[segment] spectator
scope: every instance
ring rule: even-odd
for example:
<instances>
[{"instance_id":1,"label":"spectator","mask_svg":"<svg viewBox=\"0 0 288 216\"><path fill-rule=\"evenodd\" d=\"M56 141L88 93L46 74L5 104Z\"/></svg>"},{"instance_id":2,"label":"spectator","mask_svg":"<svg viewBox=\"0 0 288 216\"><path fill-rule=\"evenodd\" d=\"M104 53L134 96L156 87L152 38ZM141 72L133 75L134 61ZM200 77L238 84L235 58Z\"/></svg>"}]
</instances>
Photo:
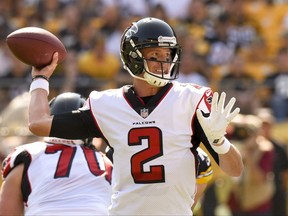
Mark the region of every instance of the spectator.
<instances>
[{"instance_id":1,"label":"spectator","mask_svg":"<svg viewBox=\"0 0 288 216\"><path fill-rule=\"evenodd\" d=\"M282 122L286 120L287 120L288 114L288 84L287 86L288 80L288 49L286 48L282 48L284 49L280 49L276 57L275 66L275 71L265 79L263 83L264 85L264 89L267 93L267 94L266 98L268 107L272 108L273 112L273 114L275 117L277 122Z\"/></svg>"},{"instance_id":2,"label":"spectator","mask_svg":"<svg viewBox=\"0 0 288 216\"><path fill-rule=\"evenodd\" d=\"M181 20L181 23L185 23L187 25L186 27L189 32L193 37L195 39L191 40L191 44L194 40L195 46L197 46L202 47L204 48L199 49L201 54L207 54L208 50L205 39L208 38L214 33L214 20L212 20L209 16L209 9L206 4L205 1L197 0L192 0L194 1L190 1L190 3L188 7L187 8L188 13L184 20Z\"/></svg>"},{"instance_id":3,"label":"spectator","mask_svg":"<svg viewBox=\"0 0 288 216\"><path fill-rule=\"evenodd\" d=\"M228 30L229 39L235 43L238 49L239 48L245 48L249 46L250 46L251 41L257 36L257 30L255 26L253 25L254 23L245 16L245 5L244 1L240 0L236 0L232 1L231 0L221 1L222 9L222 13L227 15L231 24Z\"/></svg>"},{"instance_id":4,"label":"spectator","mask_svg":"<svg viewBox=\"0 0 288 216\"><path fill-rule=\"evenodd\" d=\"M130 24L131 22L131 18L129 18L123 17L119 22L119 24L115 30L112 34L105 35L106 39L105 42L106 48L108 53L115 55L113 56L120 57L119 56L120 50L119 44L121 41L121 39L123 31L125 30L129 22ZM121 61L119 57L119 63Z\"/></svg>"},{"instance_id":5,"label":"spectator","mask_svg":"<svg viewBox=\"0 0 288 216\"><path fill-rule=\"evenodd\" d=\"M275 151L272 143L260 134L262 121L257 116L253 115L238 115L232 123L231 125L234 131L234 139L238 139L242 146L239 147L242 154L245 167L243 174L240 179L237 179L232 187L230 199L229 198L228 203L234 216L254 216L259 215L264 216L268 216L272 215L273 197L275 190L273 174Z\"/></svg>"},{"instance_id":6,"label":"spectator","mask_svg":"<svg viewBox=\"0 0 288 216\"><path fill-rule=\"evenodd\" d=\"M222 77L219 84L218 89L220 91L226 91L231 98L232 94L237 100L237 106L241 107L241 112L244 114L251 114L255 113L256 108L260 107L260 102L257 98L257 83L253 77L249 74L247 72L245 67L245 63L244 59L240 56L235 56L231 62L228 67L227 74Z\"/></svg>"},{"instance_id":7,"label":"spectator","mask_svg":"<svg viewBox=\"0 0 288 216\"><path fill-rule=\"evenodd\" d=\"M106 81L107 85L102 88L116 87L116 77L120 69L120 61L116 56L112 54L107 52L106 47L106 40L103 34L99 32L95 36L91 42L92 48L88 50L81 53L78 58L78 69L80 74L86 76L93 79L97 82L97 79ZM92 85L91 88L95 88Z\"/></svg>"},{"instance_id":8,"label":"spectator","mask_svg":"<svg viewBox=\"0 0 288 216\"><path fill-rule=\"evenodd\" d=\"M182 61L180 69L179 78L176 80L183 83L192 83L203 86L209 86L209 82L205 76L203 74L205 69L205 65L204 61L201 56L197 55L188 51L187 52L183 52L182 59Z\"/></svg>"},{"instance_id":9,"label":"spectator","mask_svg":"<svg viewBox=\"0 0 288 216\"><path fill-rule=\"evenodd\" d=\"M114 32L117 28L119 25L121 21L121 10L119 5L113 4L111 5L107 5L102 12L100 16L101 22L100 31L106 36L108 36L114 33Z\"/></svg>"},{"instance_id":10,"label":"spectator","mask_svg":"<svg viewBox=\"0 0 288 216\"><path fill-rule=\"evenodd\" d=\"M132 5L130 0L122 0L120 1L114 1L114 4L117 4L119 7L121 11L121 15L124 17L142 17L147 16L147 15L149 12L149 5L148 1L144 0L134 0Z\"/></svg>"},{"instance_id":11,"label":"spectator","mask_svg":"<svg viewBox=\"0 0 288 216\"><path fill-rule=\"evenodd\" d=\"M61 39L67 50L73 50L77 52L81 51L81 46L79 34L80 34L80 27L82 24L82 17L76 3L71 3L66 5L61 13L62 15L62 24L59 29L57 34Z\"/></svg>"},{"instance_id":12,"label":"spectator","mask_svg":"<svg viewBox=\"0 0 288 216\"><path fill-rule=\"evenodd\" d=\"M153 6L150 11L149 15L152 17L153 17L164 20L165 21L169 23L171 21L168 16L167 11L166 11L164 6L161 4L156 4L158 5Z\"/></svg>"},{"instance_id":13,"label":"spectator","mask_svg":"<svg viewBox=\"0 0 288 216\"><path fill-rule=\"evenodd\" d=\"M262 54L267 52L267 47L266 43L263 38L259 37L254 37L256 38L252 39L250 45L240 50L239 54L242 56L245 61L245 68L247 69L247 73L251 75L256 81L260 83L268 76L274 71L274 66L271 57Z\"/></svg>"},{"instance_id":14,"label":"spectator","mask_svg":"<svg viewBox=\"0 0 288 216\"><path fill-rule=\"evenodd\" d=\"M270 110L266 108L267 109L260 109L258 113L258 117L262 120L261 134L267 139L272 142L275 150L274 165L273 170L274 174L275 192L273 199L272 215L287 215L287 209L286 205L287 201L286 195L288 190L287 191L288 173L288 160L286 146L278 141L277 142L273 136L272 131L273 126L276 122Z\"/></svg>"},{"instance_id":15,"label":"spectator","mask_svg":"<svg viewBox=\"0 0 288 216\"><path fill-rule=\"evenodd\" d=\"M11 60L12 64L10 69L6 75L1 78L1 79L5 81L1 85L1 91L6 92L6 96L7 96L6 100L11 100L17 96L22 94L23 93L28 91L27 85L27 81L29 82L30 78L30 74L29 72L31 68L27 65L18 60L16 57L11 55Z\"/></svg>"},{"instance_id":16,"label":"spectator","mask_svg":"<svg viewBox=\"0 0 288 216\"><path fill-rule=\"evenodd\" d=\"M186 18L187 14L187 8L188 8L191 1L189 0L170 1L168 4L167 1L163 0L150 0L149 3L151 7L155 7L157 5L161 4L164 8L167 13L168 17L173 20L181 20Z\"/></svg>"},{"instance_id":17,"label":"spectator","mask_svg":"<svg viewBox=\"0 0 288 216\"><path fill-rule=\"evenodd\" d=\"M215 20L214 30L213 32L207 35L206 35L205 39L209 42L209 49L207 53L207 61L210 67L215 67L229 63L233 58L235 55L237 48L235 41L231 40L228 33L229 33L229 29L231 26L231 22L230 18L228 14L222 13L224 14L220 14L216 21Z\"/></svg>"},{"instance_id":18,"label":"spectator","mask_svg":"<svg viewBox=\"0 0 288 216\"><path fill-rule=\"evenodd\" d=\"M268 50L265 54L270 58L277 55L277 51L280 47L280 40L281 35L287 26L285 26L285 20L287 20L287 12L288 6L287 2L282 1L282 2L274 0L255 0L251 1L242 1L244 5L244 9L245 17L253 23L259 34L266 42Z\"/></svg>"}]
</instances>

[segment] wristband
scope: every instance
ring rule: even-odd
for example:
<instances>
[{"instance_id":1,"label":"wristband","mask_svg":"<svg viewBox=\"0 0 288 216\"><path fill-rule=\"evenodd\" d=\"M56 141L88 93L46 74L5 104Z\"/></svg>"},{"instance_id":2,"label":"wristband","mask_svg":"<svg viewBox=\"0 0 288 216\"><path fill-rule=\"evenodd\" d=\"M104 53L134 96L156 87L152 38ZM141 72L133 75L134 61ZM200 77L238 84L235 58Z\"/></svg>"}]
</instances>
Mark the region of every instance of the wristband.
<instances>
[{"instance_id":1,"label":"wristband","mask_svg":"<svg viewBox=\"0 0 288 216\"><path fill-rule=\"evenodd\" d=\"M31 93L33 90L38 89L42 89L46 91L48 96L49 94L49 82L45 79L40 78L38 79L33 80L30 86L30 88L29 92Z\"/></svg>"},{"instance_id":2,"label":"wristband","mask_svg":"<svg viewBox=\"0 0 288 216\"><path fill-rule=\"evenodd\" d=\"M36 75L32 77L32 81L33 81L39 78L44 79L48 81L49 81L49 78L43 75Z\"/></svg>"},{"instance_id":3,"label":"wristband","mask_svg":"<svg viewBox=\"0 0 288 216\"><path fill-rule=\"evenodd\" d=\"M224 154L228 152L231 146L231 143L225 138L224 137L224 142L220 145L215 145L211 144L211 146L216 153L220 154Z\"/></svg>"},{"instance_id":4,"label":"wristband","mask_svg":"<svg viewBox=\"0 0 288 216\"><path fill-rule=\"evenodd\" d=\"M212 144L217 145L218 143L222 143L224 139L224 137L219 138L221 139L214 139Z\"/></svg>"}]
</instances>

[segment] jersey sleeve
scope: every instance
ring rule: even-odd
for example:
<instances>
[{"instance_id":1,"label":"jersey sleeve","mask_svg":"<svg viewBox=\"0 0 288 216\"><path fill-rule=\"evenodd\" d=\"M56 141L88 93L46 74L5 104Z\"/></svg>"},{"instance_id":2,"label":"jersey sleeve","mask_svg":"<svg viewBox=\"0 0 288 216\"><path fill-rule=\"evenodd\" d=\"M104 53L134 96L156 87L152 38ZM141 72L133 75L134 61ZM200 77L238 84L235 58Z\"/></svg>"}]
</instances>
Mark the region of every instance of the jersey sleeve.
<instances>
[{"instance_id":1,"label":"jersey sleeve","mask_svg":"<svg viewBox=\"0 0 288 216\"><path fill-rule=\"evenodd\" d=\"M17 148L5 158L2 163L2 170L1 168L2 175L2 179L5 180L6 178L12 170L20 164L24 164L24 168L22 176L21 186L21 190L23 199L24 200L22 201L26 203L31 192L31 187L29 183L27 172L28 169L32 161L32 157L27 150L21 148Z\"/></svg>"},{"instance_id":2,"label":"jersey sleeve","mask_svg":"<svg viewBox=\"0 0 288 216\"><path fill-rule=\"evenodd\" d=\"M34 142L36 143L24 144L19 146L15 148L13 152L12 152L3 160L2 165L2 178L5 180L6 177L10 174L12 170L20 164L24 164L23 174L22 175L21 188L23 200L26 203L31 192L32 191L30 182L29 181L29 177L27 172L29 168L31 163L37 158L38 158L45 149L46 145L44 142Z\"/></svg>"},{"instance_id":3,"label":"jersey sleeve","mask_svg":"<svg viewBox=\"0 0 288 216\"><path fill-rule=\"evenodd\" d=\"M198 155L198 167L197 176L196 180L197 184L206 184L211 180L213 176L213 172L211 164L211 162L208 155L200 148L197 149Z\"/></svg>"},{"instance_id":4,"label":"jersey sleeve","mask_svg":"<svg viewBox=\"0 0 288 216\"><path fill-rule=\"evenodd\" d=\"M30 155L24 148L18 148L15 148L13 152L12 152L3 160L2 165L2 178L5 179L14 168L18 165L24 163L24 170L27 170L30 164L32 159Z\"/></svg>"},{"instance_id":5,"label":"jersey sleeve","mask_svg":"<svg viewBox=\"0 0 288 216\"><path fill-rule=\"evenodd\" d=\"M95 123L94 118L92 115L90 110L78 110L80 111L68 113L56 115L54 115L53 119L50 133L49 137L56 137L68 139L81 139L97 137L103 137L102 133L101 132Z\"/></svg>"},{"instance_id":6,"label":"jersey sleeve","mask_svg":"<svg viewBox=\"0 0 288 216\"><path fill-rule=\"evenodd\" d=\"M211 108L212 102L213 92L212 90L208 88L209 89L203 89L205 90L198 104L197 109L199 108L202 112L203 113L207 115L211 112Z\"/></svg>"}]
</instances>

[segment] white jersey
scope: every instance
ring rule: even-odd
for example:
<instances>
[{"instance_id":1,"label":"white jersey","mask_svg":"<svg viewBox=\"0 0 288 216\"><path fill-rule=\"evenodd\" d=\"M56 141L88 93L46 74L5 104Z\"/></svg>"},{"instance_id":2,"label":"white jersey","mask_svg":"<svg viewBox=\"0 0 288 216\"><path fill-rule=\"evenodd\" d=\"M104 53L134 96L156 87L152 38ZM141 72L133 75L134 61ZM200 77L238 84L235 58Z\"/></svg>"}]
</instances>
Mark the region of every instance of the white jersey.
<instances>
[{"instance_id":1,"label":"white jersey","mask_svg":"<svg viewBox=\"0 0 288 216\"><path fill-rule=\"evenodd\" d=\"M24 172L21 185L24 205L25 205L25 215L107 215L112 191L110 183L111 178L112 164L105 156L89 148L79 145L49 144L45 142L34 142L36 143L27 144L19 146L4 160L2 173L4 178L9 174L11 170L19 164L24 163Z\"/></svg>"},{"instance_id":2,"label":"white jersey","mask_svg":"<svg viewBox=\"0 0 288 216\"><path fill-rule=\"evenodd\" d=\"M109 209L110 215L192 215L191 207L194 201L196 178L195 153L200 141L194 146L193 141L194 131L193 124L198 106L207 114L210 110L210 105L213 93L210 89L189 84L181 84L176 81L167 85L145 105L133 92L133 88L126 86L119 89L108 90L101 92L93 91L83 109L91 109L97 125L109 144L114 149L112 183L113 188L112 203Z\"/></svg>"}]
</instances>

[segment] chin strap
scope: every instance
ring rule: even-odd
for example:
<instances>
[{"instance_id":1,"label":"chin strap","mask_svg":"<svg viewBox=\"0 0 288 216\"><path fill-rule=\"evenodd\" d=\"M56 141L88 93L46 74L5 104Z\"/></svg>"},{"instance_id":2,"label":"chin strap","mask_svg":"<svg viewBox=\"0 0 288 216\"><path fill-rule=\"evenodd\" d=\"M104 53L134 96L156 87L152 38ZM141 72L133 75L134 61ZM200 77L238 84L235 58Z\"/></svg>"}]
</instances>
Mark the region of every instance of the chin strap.
<instances>
[{"instance_id":1,"label":"chin strap","mask_svg":"<svg viewBox=\"0 0 288 216\"><path fill-rule=\"evenodd\" d=\"M155 86L156 87L162 87L166 85L169 81L170 80L166 80L153 76L150 74L146 72L145 71L144 76L145 80L151 85Z\"/></svg>"}]
</instances>

